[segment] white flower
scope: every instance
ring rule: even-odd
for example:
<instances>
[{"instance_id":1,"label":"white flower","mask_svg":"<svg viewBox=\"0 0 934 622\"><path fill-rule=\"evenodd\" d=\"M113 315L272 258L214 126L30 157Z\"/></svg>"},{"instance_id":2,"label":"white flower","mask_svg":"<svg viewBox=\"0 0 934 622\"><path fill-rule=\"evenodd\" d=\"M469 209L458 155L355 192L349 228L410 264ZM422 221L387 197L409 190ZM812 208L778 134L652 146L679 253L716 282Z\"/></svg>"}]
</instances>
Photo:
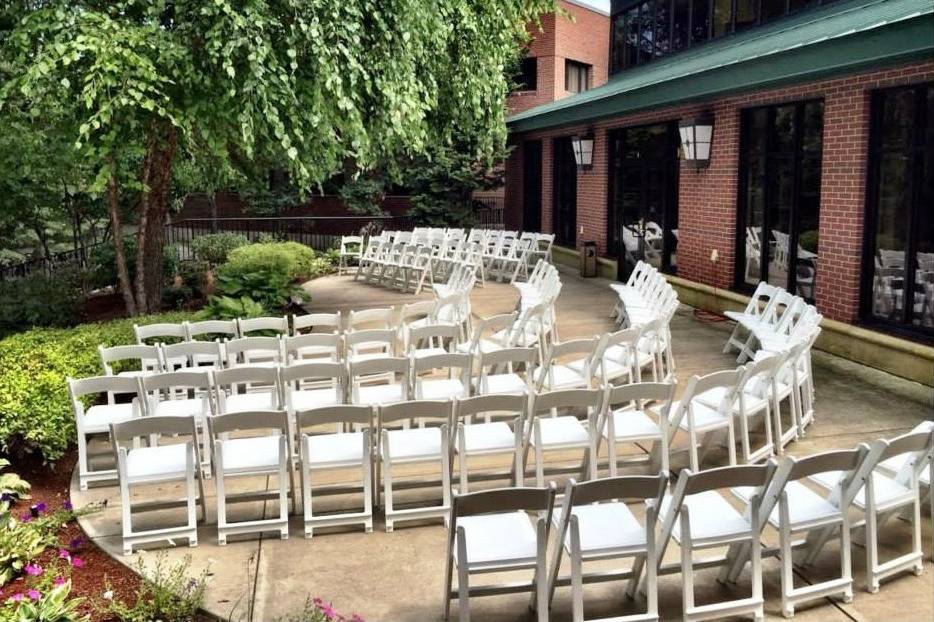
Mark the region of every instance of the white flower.
<instances>
[{"instance_id":1,"label":"white flower","mask_svg":"<svg viewBox=\"0 0 934 622\"><path fill-rule=\"evenodd\" d=\"M112 590L108 590L103 593L103 598L106 600L112 600L114 596L114 594Z\"/></svg>"}]
</instances>

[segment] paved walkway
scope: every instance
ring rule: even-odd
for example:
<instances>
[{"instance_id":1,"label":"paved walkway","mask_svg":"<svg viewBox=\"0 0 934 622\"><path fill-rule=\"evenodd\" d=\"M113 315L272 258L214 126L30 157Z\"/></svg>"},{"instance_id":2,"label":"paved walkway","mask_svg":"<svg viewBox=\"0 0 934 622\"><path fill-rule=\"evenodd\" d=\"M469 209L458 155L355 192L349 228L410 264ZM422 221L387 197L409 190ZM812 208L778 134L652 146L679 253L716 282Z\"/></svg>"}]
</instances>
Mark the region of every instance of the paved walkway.
<instances>
[{"instance_id":1,"label":"paved walkway","mask_svg":"<svg viewBox=\"0 0 934 622\"><path fill-rule=\"evenodd\" d=\"M394 533L386 534L379 519L371 535L357 530L318 534L310 541L302 538L301 518L293 517L290 538L284 542L272 536L232 538L227 547L218 546L213 524L201 528L199 547L168 549L169 559L191 555L193 571L210 568L207 608L217 615L238 620L271 621L299 608L307 595L332 600L338 611L361 613L367 620L389 622L426 622L440 619L445 531L438 521L416 526L397 525ZM816 422L805 438L789 446L791 453L801 455L827 449L851 447L861 441L900 434L934 414L930 389L821 353L815 353ZM885 583L877 596L865 592L862 549L854 549L855 600L851 605L823 600L797 611L796 621L884 621L927 622L934 619L934 570L931 563L931 519L924 515L925 570L920 578L906 573ZM677 374L682 389L690 375L735 366L734 358L720 353L730 325L707 321L683 306L672 323ZM565 285L558 302L558 325L561 339L597 334L613 327L607 313L615 300L605 281L564 276ZM313 311L361 309L410 302L414 297L332 276L307 283ZM119 495L116 487L101 487L82 493L73 482L72 498L77 504L108 499L108 508L81 521L90 536L124 563L135 564L137 556L152 557L152 550L125 558L121 554ZM529 621L525 595L473 599L471 608L473 619L485 622ZM642 603L625 600L617 583L587 587L587 617L621 615L641 611ZM511 285L490 284L473 292L474 311L481 317L513 309L517 297ZM748 574L732 589L715 582L715 570L706 570L696 576L697 604L748 594ZM660 601L663 620L680 620L681 580L675 575L660 579ZM763 562L767 619L781 619L779 597L779 563L769 558ZM832 543L814 568L797 574L800 585L838 571L837 550ZM903 550L910 537L906 522L890 522L881 540L886 551ZM570 620L569 589L557 590L553 620ZM273 509L257 501L236 509L236 518L257 518ZM213 483L207 481L209 520L214 521ZM168 524L169 514L141 519ZM143 495L170 493L164 486ZM774 545L777 536L767 531L765 539ZM676 559L677 548L671 546L667 556Z\"/></svg>"}]
</instances>

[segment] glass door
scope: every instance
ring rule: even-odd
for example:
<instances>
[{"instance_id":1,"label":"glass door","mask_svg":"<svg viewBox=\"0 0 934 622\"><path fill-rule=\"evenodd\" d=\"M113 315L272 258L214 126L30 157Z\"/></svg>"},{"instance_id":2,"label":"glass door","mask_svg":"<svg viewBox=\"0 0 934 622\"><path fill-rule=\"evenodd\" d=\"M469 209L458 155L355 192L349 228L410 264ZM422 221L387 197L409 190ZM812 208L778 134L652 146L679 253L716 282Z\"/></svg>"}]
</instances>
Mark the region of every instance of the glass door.
<instances>
[{"instance_id":1,"label":"glass door","mask_svg":"<svg viewBox=\"0 0 934 622\"><path fill-rule=\"evenodd\" d=\"M674 273L677 268L679 137L675 122L615 130L609 134L610 156L608 182L608 252L618 257L618 278L625 279L639 260L645 261L664 271Z\"/></svg>"},{"instance_id":2,"label":"glass door","mask_svg":"<svg viewBox=\"0 0 934 622\"><path fill-rule=\"evenodd\" d=\"M869 167L863 305L863 316L929 336L934 335L934 182L934 90L934 83L885 90L873 93Z\"/></svg>"},{"instance_id":3,"label":"glass door","mask_svg":"<svg viewBox=\"0 0 934 622\"><path fill-rule=\"evenodd\" d=\"M554 138L553 147L553 230L555 234L555 242L560 245L572 248L576 248L577 176L577 166L575 161L570 137Z\"/></svg>"},{"instance_id":4,"label":"glass door","mask_svg":"<svg viewBox=\"0 0 934 622\"><path fill-rule=\"evenodd\" d=\"M529 232L539 232L541 228L542 142L538 140L524 141L523 148L523 221L522 230Z\"/></svg>"},{"instance_id":5,"label":"glass door","mask_svg":"<svg viewBox=\"0 0 934 622\"><path fill-rule=\"evenodd\" d=\"M813 301L818 267L818 241L822 152L823 101L806 101L744 110L742 117L742 169L740 175L740 205L738 222L736 279L739 289L752 289L761 281L766 281Z\"/></svg>"}]
</instances>

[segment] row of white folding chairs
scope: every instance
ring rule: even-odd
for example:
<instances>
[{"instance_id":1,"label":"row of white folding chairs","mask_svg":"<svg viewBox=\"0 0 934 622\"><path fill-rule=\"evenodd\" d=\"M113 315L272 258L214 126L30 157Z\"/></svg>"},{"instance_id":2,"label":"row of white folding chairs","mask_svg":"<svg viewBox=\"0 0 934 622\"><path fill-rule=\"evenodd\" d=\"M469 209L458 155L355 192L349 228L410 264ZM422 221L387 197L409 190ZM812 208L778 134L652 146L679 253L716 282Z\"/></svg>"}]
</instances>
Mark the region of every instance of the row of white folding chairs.
<instances>
[{"instance_id":1,"label":"row of white folding chairs","mask_svg":"<svg viewBox=\"0 0 934 622\"><path fill-rule=\"evenodd\" d=\"M737 322L722 352L727 353L734 348L739 350L738 363L754 357L756 350L776 351L787 348L789 344L809 333L820 324L822 317L813 305L809 304L801 297L793 294L782 288L763 281L759 283L755 291L743 311L727 311L724 315Z\"/></svg>"},{"instance_id":2,"label":"row of white folding chairs","mask_svg":"<svg viewBox=\"0 0 934 622\"><path fill-rule=\"evenodd\" d=\"M502 231L486 240L485 250L482 255L482 259L485 272L501 281L515 282L520 279L528 280L530 276L530 268L540 261L551 262L551 254L555 235L530 232L525 232L520 235L516 232Z\"/></svg>"},{"instance_id":3,"label":"row of white folding chairs","mask_svg":"<svg viewBox=\"0 0 934 622\"><path fill-rule=\"evenodd\" d=\"M572 620L584 622L584 584L628 579L627 595L646 594L646 614L627 616L627 620L658 620L658 575L682 574L683 620L697 620L746 614L763 620L762 557L779 556L782 612L790 618L797 604L838 595L846 602L852 601L851 529L861 527L866 531L867 591L876 593L881 579L909 570L919 575L922 569L921 526L921 484L929 488L934 472L934 425L927 421L908 434L889 440L878 440L851 450L830 451L800 458L790 457L760 465L730 466L697 473L685 468L670 491L667 475L610 477L583 482L567 481L559 511L555 511L555 486L490 490L453 496L447 546L443 615L447 619L451 600L457 598L460 620L469 620L469 596L532 590L539 620L547 620L556 587L571 585ZM694 600L695 570L720 566L720 581L736 583L747 563L751 564L751 596L697 606ZM840 537L840 576L801 587L793 585L793 563L813 564L830 538ZM884 563L879 562L878 532L899 513L905 513L912 522L911 551ZM470 585L470 574L493 570L518 570L535 568L532 581L506 585ZM764 550L761 536L767 525L778 531L779 547ZM605 560L634 559L630 570L606 572ZM663 556L672 539L680 546L680 562L664 563ZM725 555L698 559L696 550L728 547ZM601 572L584 572L585 562L604 561ZM549 534L553 528L555 545L550 565L547 556ZM564 554L570 561L570 576L560 574ZM853 523L850 508L857 508L865 518ZM539 517L534 527L526 513ZM458 586L452 589L456 569Z\"/></svg>"}]
</instances>

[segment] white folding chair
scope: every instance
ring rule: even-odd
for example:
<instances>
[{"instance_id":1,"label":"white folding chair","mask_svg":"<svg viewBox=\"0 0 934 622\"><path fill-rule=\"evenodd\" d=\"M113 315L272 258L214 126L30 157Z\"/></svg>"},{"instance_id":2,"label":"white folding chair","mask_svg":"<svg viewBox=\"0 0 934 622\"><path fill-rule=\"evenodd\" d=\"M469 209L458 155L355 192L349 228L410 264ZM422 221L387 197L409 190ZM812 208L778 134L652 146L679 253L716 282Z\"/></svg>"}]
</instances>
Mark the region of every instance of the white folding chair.
<instances>
[{"instance_id":1,"label":"white folding chair","mask_svg":"<svg viewBox=\"0 0 934 622\"><path fill-rule=\"evenodd\" d=\"M175 345L188 339L185 323L159 323L139 326L134 323L133 328L137 345L153 345L158 346L171 344ZM162 366L169 371L173 368L183 366L181 359L162 359Z\"/></svg>"},{"instance_id":2,"label":"white folding chair","mask_svg":"<svg viewBox=\"0 0 934 622\"><path fill-rule=\"evenodd\" d=\"M923 569L922 563L920 475L934 455L934 430L927 432L911 432L887 441L879 440L873 443L870 450L872 470L866 474L864 486L854 495L853 504L864 512L867 562L867 588L870 593L877 593L882 579L910 570L919 576ZM910 552L880 563L878 537L879 529L892 517L905 511L912 524L912 544ZM837 472L825 472L811 476L810 480L826 488L836 486L841 474ZM889 476L876 465L894 458L899 458L903 461L902 468L893 476ZM812 558L824 543L818 541L813 547Z\"/></svg>"},{"instance_id":3,"label":"white folding chair","mask_svg":"<svg viewBox=\"0 0 934 622\"><path fill-rule=\"evenodd\" d=\"M410 359L403 357L382 357L356 362L350 361L348 378L350 390L350 404L374 406L407 400L409 395Z\"/></svg>"},{"instance_id":4,"label":"white folding chair","mask_svg":"<svg viewBox=\"0 0 934 622\"><path fill-rule=\"evenodd\" d=\"M647 365L653 365L653 356L638 346L642 332L641 326L637 326L609 333L602 336L594 354L592 374L600 380L600 384L609 385L616 381L622 380L626 383L635 382L641 382L641 370Z\"/></svg>"},{"instance_id":5,"label":"white folding chair","mask_svg":"<svg viewBox=\"0 0 934 622\"><path fill-rule=\"evenodd\" d=\"M130 555L136 545L185 537L191 547L197 546L197 505L201 508L202 518L205 514L205 501L198 449L198 442L195 419L189 416L151 416L110 424L110 434L117 467L121 499L123 554ZM162 510L180 505L186 508L186 521L181 525L140 530L133 529L132 513L150 509ZM171 484L177 482L184 482L185 497L183 501L154 502L131 504L130 486L162 484ZM170 443L160 444L162 438L172 439ZM149 446L141 446L144 439ZM188 441L179 438L188 436Z\"/></svg>"},{"instance_id":6,"label":"white folding chair","mask_svg":"<svg viewBox=\"0 0 934 622\"><path fill-rule=\"evenodd\" d=\"M616 477L619 465L618 445L624 443L636 444L650 441L653 445L649 455L643 459L633 458L626 459L624 464L651 464L652 470L669 471L669 440L668 419L677 383L640 383L607 388L607 392L603 420L598 427L602 440L607 441L610 476ZM646 407L648 402L655 402L657 415L653 415ZM599 439L595 450L599 452Z\"/></svg>"},{"instance_id":7,"label":"white folding chair","mask_svg":"<svg viewBox=\"0 0 934 622\"><path fill-rule=\"evenodd\" d=\"M241 366L220 370L213 374L215 395L216 414L225 414L256 411L273 411L282 409L282 389L280 385L278 369L262 366Z\"/></svg>"},{"instance_id":8,"label":"white folding chair","mask_svg":"<svg viewBox=\"0 0 934 622\"><path fill-rule=\"evenodd\" d=\"M406 355L417 359L425 357L445 354L453 351L458 344L460 333L458 326L451 324L434 324L405 330L404 339L404 350Z\"/></svg>"},{"instance_id":9,"label":"white folding chair","mask_svg":"<svg viewBox=\"0 0 934 622\"><path fill-rule=\"evenodd\" d=\"M100 376L80 379L66 378L77 430L79 484L80 490L87 490L90 482L103 481L111 481L117 477L117 469L92 469L91 459L92 455L89 451L88 442L93 435L110 434L110 424L124 422L141 416L138 380L134 378L115 376ZM116 399L117 395L124 396L119 403ZM99 398L103 395L107 395L103 401ZM93 404L86 407L85 402Z\"/></svg>"},{"instance_id":10,"label":"white folding chair","mask_svg":"<svg viewBox=\"0 0 934 622\"><path fill-rule=\"evenodd\" d=\"M451 419L452 402L448 401L410 401L379 405L378 411L379 438L378 451L378 463L382 474L386 532L392 532L396 521L417 520L434 517L447 517L450 510L450 451L448 431ZM393 491L393 466L426 463L439 463L441 470L441 505L436 505L396 508ZM392 425L413 419L418 419L423 426L399 429L387 429ZM425 426L424 423L434 423L436 426Z\"/></svg>"},{"instance_id":11,"label":"white folding chair","mask_svg":"<svg viewBox=\"0 0 934 622\"><path fill-rule=\"evenodd\" d=\"M229 339L234 339L240 337L239 330L239 323L235 320L205 320L196 322L186 322L185 327L188 340L204 340L205 338L210 341Z\"/></svg>"},{"instance_id":12,"label":"white folding chair","mask_svg":"<svg viewBox=\"0 0 934 622\"><path fill-rule=\"evenodd\" d=\"M363 237L359 236L342 236L340 241L339 252L339 256L338 275L342 275L345 270L349 269L351 261L359 261L361 256L364 242Z\"/></svg>"},{"instance_id":13,"label":"white folding chair","mask_svg":"<svg viewBox=\"0 0 934 622\"><path fill-rule=\"evenodd\" d=\"M239 333L241 337L246 338L251 336L250 333L258 332L269 333L275 333L275 335L290 335L288 315L281 317L261 317L245 319L241 318L237 320L239 328Z\"/></svg>"},{"instance_id":14,"label":"white folding chair","mask_svg":"<svg viewBox=\"0 0 934 622\"><path fill-rule=\"evenodd\" d=\"M294 418L296 412L344 404L346 384L345 379L346 369L343 364L335 362L299 362L280 368L279 372L286 410Z\"/></svg>"},{"instance_id":15,"label":"white folding chair","mask_svg":"<svg viewBox=\"0 0 934 622\"><path fill-rule=\"evenodd\" d=\"M224 350L227 367L234 367L242 365L255 366L265 366L274 368L283 363L284 357L282 351L282 337L254 336L224 341Z\"/></svg>"},{"instance_id":16,"label":"white folding chair","mask_svg":"<svg viewBox=\"0 0 934 622\"><path fill-rule=\"evenodd\" d=\"M548 622L549 618L546 554L554 503L554 485L547 488L503 488L454 496L448 527L443 617L446 621L449 617L451 599L458 598L459 622L470 622L469 597L530 591L537 610L537 622ZM532 580L505 584L471 586L469 580L470 573L519 571L534 569ZM540 516L534 526L527 513L536 513ZM457 571L457 590L453 589L453 574Z\"/></svg>"},{"instance_id":17,"label":"white folding chair","mask_svg":"<svg viewBox=\"0 0 934 622\"><path fill-rule=\"evenodd\" d=\"M479 353L479 374L475 382L475 390L478 395L511 394L530 395L534 390L536 367L539 353L537 348L507 348Z\"/></svg>"},{"instance_id":18,"label":"white folding chair","mask_svg":"<svg viewBox=\"0 0 934 622\"><path fill-rule=\"evenodd\" d=\"M158 346L140 345L126 345L110 347L99 345L98 351L103 373L108 376L134 377L164 371L160 352ZM118 362L122 363L119 369L126 365L124 361L131 361L130 369L123 369L115 374L113 363Z\"/></svg>"},{"instance_id":19,"label":"white folding chair","mask_svg":"<svg viewBox=\"0 0 934 622\"><path fill-rule=\"evenodd\" d=\"M711 438L712 433L725 434L729 463L736 465L735 436L732 409L738 384L745 369L741 367L735 370L728 370L716 372L702 376L695 375L690 378L682 398L671 403L669 422L669 445L674 439L674 434L681 428L688 436L688 451L692 470L699 471L699 466L708 450L714 445L715 438ZM711 391L721 398L717 406L712 407L699 398Z\"/></svg>"},{"instance_id":20,"label":"white folding chair","mask_svg":"<svg viewBox=\"0 0 934 622\"><path fill-rule=\"evenodd\" d=\"M357 363L372 359L395 355L398 335L396 329L365 329L345 333L343 340L346 360L350 363Z\"/></svg>"},{"instance_id":21,"label":"white folding chair","mask_svg":"<svg viewBox=\"0 0 934 622\"><path fill-rule=\"evenodd\" d=\"M413 398L417 400L449 400L469 397L471 392L471 376L472 360L470 354L444 353L424 356L412 356Z\"/></svg>"},{"instance_id":22,"label":"white folding chair","mask_svg":"<svg viewBox=\"0 0 934 622\"><path fill-rule=\"evenodd\" d=\"M459 491L469 492L469 458L477 456L510 456L512 460L511 468L507 473L493 472L484 472L485 479L509 477L514 486L523 486L522 450L524 422L529 399L527 395L514 394L510 395L485 395L455 400L453 415L453 448L459 467ZM490 421L493 416L510 419L507 421ZM472 418L483 416L485 422L474 422Z\"/></svg>"},{"instance_id":23,"label":"white folding chair","mask_svg":"<svg viewBox=\"0 0 934 622\"><path fill-rule=\"evenodd\" d=\"M321 334L339 334L342 330L343 326L342 319L342 313L339 311L332 313L317 313L302 315L292 315L292 335L295 336L308 333Z\"/></svg>"},{"instance_id":24,"label":"white folding chair","mask_svg":"<svg viewBox=\"0 0 934 622\"><path fill-rule=\"evenodd\" d=\"M206 422L208 416L216 410L212 397L213 383L211 372L205 371L177 371L138 377L138 390L141 400L143 415L147 417L192 417L198 431L205 433L194 438L202 443L200 454L203 460L202 467L206 469L210 468L210 455L211 447L206 438Z\"/></svg>"},{"instance_id":25,"label":"white folding chair","mask_svg":"<svg viewBox=\"0 0 934 622\"><path fill-rule=\"evenodd\" d=\"M532 398L524 441L524 464L530 448L534 451L536 476L536 485L543 485L546 472L544 461L544 451L578 449L583 450L584 478L591 479L596 476L595 428L597 419L603 404L603 391L595 389L569 389L537 394ZM568 413L559 415L559 410Z\"/></svg>"},{"instance_id":26,"label":"white folding chair","mask_svg":"<svg viewBox=\"0 0 934 622\"><path fill-rule=\"evenodd\" d=\"M299 468L303 500L304 533L306 538L313 538L314 528L358 524L362 523L366 532L370 533L373 528L373 480L372 433L373 409L367 406L338 405L295 412L297 428L301 439L300 445ZM312 475L317 472L330 471L338 469L360 469L363 499L363 510L345 511L314 512ZM333 486L322 492L341 494L360 491L361 487ZM336 425L340 432L311 434L310 428Z\"/></svg>"},{"instance_id":27,"label":"white folding chair","mask_svg":"<svg viewBox=\"0 0 934 622\"><path fill-rule=\"evenodd\" d=\"M542 364L537 371L538 376L536 386L537 392L579 388L588 389L594 387L594 356L598 340L594 338L586 338L551 344L542 360Z\"/></svg>"},{"instance_id":28,"label":"white folding chair","mask_svg":"<svg viewBox=\"0 0 934 622\"><path fill-rule=\"evenodd\" d=\"M195 341L185 341L180 343L168 344L160 344L161 355L166 367L166 371L195 370L215 370L223 368L224 358L219 342Z\"/></svg>"},{"instance_id":29,"label":"white folding chair","mask_svg":"<svg viewBox=\"0 0 934 622\"><path fill-rule=\"evenodd\" d=\"M213 441L213 458L217 505L218 544L225 546L229 535L278 531L281 539L288 539L289 497L294 502L295 491L291 467L292 461L289 425L286 413L281 410L256 410L217 415L209 418L209 427ZM255 501L269 496L269 476L276 476L279 513L274 517L230 522L227 511L227 503ZM263 476L263 490L258 493L233 495L227 491L229 480L235 477L252 477Z\"/></svg>"},{"instance_id":30,"label":"white folding chair","mask_svg":"<svg viewBox=\"0 0 934 622\"><path fill-rule=\"evenodd\" d=\"M351 332L366 329L396 329L398 324L397 310L391 307L377 308L358 311L351 311L348 316L346 331Z\"/></svg>"},{"instance_id":31,"label":"white folding chair","mask_svg":"<svg viewBox=\"0 0 934 622\"><path fill-rule=\"evenodd\" d=\"M646 588L647 604L645 613L611 618L620 622L658 622L657 554L655 529L658 509L666 490L668 481L667 473L655 476L635 476L613 477L578 483L571 479L567 482L562 507L553 515L557 543L551 566L549 599L553 600L563 554L567 554L571 565L572 611L572 622L585 622L583 591L584 580L603 581L629 577L628 596L635 597L643 566L646 566ZM585 574L583 567L585 562L625 559L630 557L634 560L630 572ZM645 507L644 526L636 517L627 502L636 502Z\"/></svg>"},{"instance_id":32,"label":"white folding chair","mask_svg":"<svg viewBox=\"0 0 934 622\"><path fill-rule=\"evenodd\" d=\"M764 619L761 561L761 533L760 510L762 498L772 478L775 468L774 461L761 465L728 466L694 473L689 469L682 470L674 491L662 500L659 515L662 519L658 548L658 560L663 559L669 540L673 537L680 547L683 602L683 619L687 622L727 616L750 615L759 622ZM694 551L740 544L748 544L752 575L752 585L750 597L695 606L694 591L695 566L704 567L708 560L695 560ZM746 512L742 514L734 508L719 491L737 487L753 487Z\"/></svg>"},{"instance_id":33,"label":"white folding chair","mask_svg":"<svg viewBox=\"0 0 934 622\"><path fill-rule=\"evenodd\" d=\"M781 570L782 612L785 617L792 617L796 604L834 595L841 595L844 602L851 602L853 597L852 580L849 508L865 474L861 472L866 463L869 447L864 444L853 450L831 451L802 458L788 457L778 466L768 490L763 496L760 511L760 520L768 523L779 532ZM807 534L808 539L801 544L805 547L824 537L823 530L839 530L841 577L817 582L811 581L805 587L794 587L793 550L793 537L798 534ZM801 482L808 477L831 470L841 475L837 483L826 495L822 496ZM746 547L741 547L741 553L735 557L739 562L729 569L729 579L735 582L745 563ZM747 487L733 489L733 494L745 503L755 491Z\"/></svg>"},{"instance_id":34,"label":"white folding chair","mask_svg":"<svg viewBox=\"0 0 934 622\"><path fill-rule=\"evenodd\" d=\"M509 347L511 331L518 317L516 312L502 314L485 318L476 323L470 340L457 345L456 351L477 355L482 353Z\"/></svg>"},{"instance_id":35,"label":"white folding chair","mask_svg":"<svg viewBox=\"0 0 934 622\"><path fill-rule=\"evenodd\" d=\"M321 333L308 333L283 338L283 349L286 364L290 364L306 362L337 362L343 360L343 339L339 334Z\"/></svg>"}]
</instances>

